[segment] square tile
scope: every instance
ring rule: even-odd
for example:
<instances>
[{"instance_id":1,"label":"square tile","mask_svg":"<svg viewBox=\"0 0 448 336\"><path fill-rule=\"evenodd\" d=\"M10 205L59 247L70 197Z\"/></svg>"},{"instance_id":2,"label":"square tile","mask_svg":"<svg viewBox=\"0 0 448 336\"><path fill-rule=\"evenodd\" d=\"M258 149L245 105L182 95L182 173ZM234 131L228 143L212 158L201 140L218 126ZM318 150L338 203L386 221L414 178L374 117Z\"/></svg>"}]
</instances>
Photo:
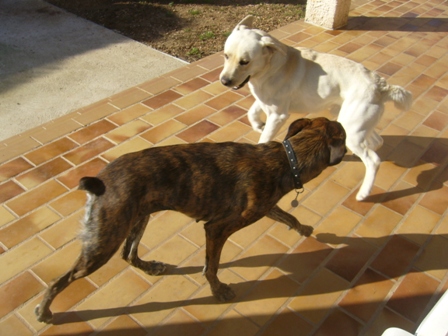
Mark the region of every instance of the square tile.
<instances>
[{"instance_id":1,"label":"square tile","mask_svg":"<svg viewBox=\"0 0 448 336\"><path fill-rule=\"evenodd\" d=\"M340 310L335 309L325 320L321 326L316 331L315 335L331 335L336 330L344 330L344 335L348 336L353 335L353 336L360 335L363 327L364 326L351 317Z\"/></svg>"},{"instance_id":2,"label":"square tile","mask_svg":"<svg viewBox=\"0 0 448 336\"><path fill-rule=\"evenodd\" d=\"M342 278L350 282L352 282L359 273L369 262L372 257L377 251L375 247L363 239L355 236L346 239L344 245L342 245L327 263L325 267Z\"/></svg>"},{"instance_id":3,"label":"square tile","mask_svg":"<svg viewBox=\"0 0 448 336\"><path fill-rule=\"evenodd\" d=\"M307 278L321 266L326 258L333 252L333 249L327 245L311 237L305 239L292 251L282 258L277 267L292 278L300 283L304 282Z\"/></svg>"},{"instance_id":4,"label":"square tile","mask_svg":"<svg viewBox=\"0 0 448 336\"><path fill-rule=\"evenodd\" d=\"M423 273L415 272L414 270L407 274L390 299L387 304L388 307L415 323L421 318L426 306L429 302L433 294L436 290L439 284L440 283Z\"/></svg>"},{"instance_id":5,"label":"square tile","mask_svg":"<svg viewBox=\"0 0 448 336\"><path fill-rule=\"evenodd\" d=\"M238 312L247 317L259 326L265 325L269 320L284 304L288 299L294 295L298 288L297 283L286 277L280 272L274 269L267 277L260 281L260 282L248 295L244 297L244 302L237 303L234 309Z\"/></svg>"},{"instance_id":6,"label":"square tile","mask_svg":"<svg viewBox=\"0 0 448 336\"><path fill-rule=\"evenodd\" d=\"M88 320L93 327L98 328L111 318L108 313L103 317L96 316L96 313L98 313L105 309L109 310L115 308L118 312L114 315L119 315L120 311L125 313L125 307L144 293L152 286L141 277L131 270L127 270L99 289L80 304L76 308L77 315L81 317L84 320Z\"/></svg>"},{"instance_id":7,"label":"square tile","mask_svg":"<svg viewBox=\"0 0 448 336\"><path fill-rule=\"evenodd\" d=\"M335 274L326 269L322 269L312 278L313 280L306 285L296 298L289 303L288 307L311 322L317 324L324 320L328 310L330 310L345 290L349 288L349 283L335 275Z\"/></svg>"},{"instance_id":8,"label":"square tile","mask_svg":"<svg viewBox=\"0 0 448 336\"><path fill-rule=\"evenodd\" d=\"M406 273L406 271L411 268L412 262L419 251L420 247L416 244L399 235L393 235L373 262L372 261L371 267L390 278L398 278ZM391 256L395 256L392 259Z\"/></svg>"},{"instance_id":9,"label":"square tile","mask_svg":"<svg viewBox=\"0 0 448 336\"><path fill-rule=\"evenodd\" d=\"M285 308L282 312L276 315L274 319L263 332L261 335L266 336L275 336L280 334L286 336L293 336L297 335L298 330L305 335L311 334L313 327L310 323L306 321L302 318L291 311L289 309Z\"/></svg>"},{"instance_id":10,"label":"square tile","mask_svg":"<svg viewBox=\"0 0 448 336\"><path fill-rule=\"evenodd\" d=\"M174 313L165 320L162 325L158 326L154 331L154 335L160 336L169 335L175 335L194 336L203 334L207 325L207 321L201 321L199 322L188 314L182 309L176 309ZM145 332L142 336L147 334Z\"/></svg>"},{"instance_id":11,"label":"square tile","mask_svg":"<svg viewBox=\"0 0 448 336\"><path fill-rule=\"evenodd\" d=\"M379 206L372 210L372 211L362 224L358 227L355 233L362 237L367 239L367 241L377 246L382 246L386 241L389 235L396 227L400 222L402 220L402 216L382 206Z\"/></svg>"}]
</instances>

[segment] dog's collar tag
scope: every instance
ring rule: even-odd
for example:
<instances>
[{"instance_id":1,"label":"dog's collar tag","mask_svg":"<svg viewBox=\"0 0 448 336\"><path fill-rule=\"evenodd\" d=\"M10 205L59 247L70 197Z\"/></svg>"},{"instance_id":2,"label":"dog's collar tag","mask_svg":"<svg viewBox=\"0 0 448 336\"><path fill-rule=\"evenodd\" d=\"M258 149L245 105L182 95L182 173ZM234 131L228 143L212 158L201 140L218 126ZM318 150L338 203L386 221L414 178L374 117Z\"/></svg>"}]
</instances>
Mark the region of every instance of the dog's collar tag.
<instances>
[{"instance_id":1,"label":"dog's collar tag","mask_svg":"<svg viewBox=\"0 0 448 336\"><path fill-rule=\"evenodd\" d=\"M283 145L284 145L290 166L294 181L294 185L296 193L296 197L291 203L292 207L297 207L299 203L297 200L299 194L303 192L304 190L303 185L300 179L300 177L297 158L290 142L287 138L286 140L283 141Z\"/></svg>"}]
</instances>

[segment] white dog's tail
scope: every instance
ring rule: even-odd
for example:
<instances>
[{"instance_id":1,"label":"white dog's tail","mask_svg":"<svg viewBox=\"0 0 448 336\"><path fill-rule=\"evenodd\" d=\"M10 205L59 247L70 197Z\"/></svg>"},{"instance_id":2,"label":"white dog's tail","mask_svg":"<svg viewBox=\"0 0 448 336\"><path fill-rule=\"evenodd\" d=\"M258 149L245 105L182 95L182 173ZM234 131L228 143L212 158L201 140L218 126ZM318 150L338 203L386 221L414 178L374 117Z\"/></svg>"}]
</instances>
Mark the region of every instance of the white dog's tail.
<instances>
[{"instance_id":1,"label":"white dog's tail","mask_svg":"<svg viewBox=\"0 0 448 336\"><path fill-rule=\"evenodd\" d=\"M410 109L413 100L412 93L406 90L402 87L397 85L389 85L385 79L378 75L379 74L374 73L375 79L377 86L381 92L383 97L383 102L393 101L396 108L406 111Z\"/></svg>"},{"instance_id":2,"label":"white dog's tail","mask_svg":"<svg viewBox=\"0 0 448 336\"><path fill-rule=\"evenodd\" d=\"M394 101L394 104L396 108L406 111L409 110L412 104L413 99L412 97L412 93L406 90L402 87L397 85L390 85L387 87L389 87L387 91L386 92L386 101L390 101L390 100Z\"/></svg>"}]
</instances>

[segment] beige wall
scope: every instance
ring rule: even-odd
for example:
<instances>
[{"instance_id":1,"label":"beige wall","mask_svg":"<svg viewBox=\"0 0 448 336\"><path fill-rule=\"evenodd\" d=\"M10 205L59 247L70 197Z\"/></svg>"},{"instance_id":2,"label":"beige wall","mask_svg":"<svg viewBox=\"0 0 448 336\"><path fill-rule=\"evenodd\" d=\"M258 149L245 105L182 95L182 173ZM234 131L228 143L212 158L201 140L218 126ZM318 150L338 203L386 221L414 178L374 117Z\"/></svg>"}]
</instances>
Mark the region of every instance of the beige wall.
<instances>
[{"instance_id":1,"label":"beige wall","mask_svg":"<svg viewBox=\"0 0 448 336\"><path fill-rule=\"evenodd\" d=\"M335 29L343 27L347 24L348 17L348 13L350 9L350 0L307 0L306 12L305 21L308 23L323 27L329 29Z\"/></svg>"}]
</instances>

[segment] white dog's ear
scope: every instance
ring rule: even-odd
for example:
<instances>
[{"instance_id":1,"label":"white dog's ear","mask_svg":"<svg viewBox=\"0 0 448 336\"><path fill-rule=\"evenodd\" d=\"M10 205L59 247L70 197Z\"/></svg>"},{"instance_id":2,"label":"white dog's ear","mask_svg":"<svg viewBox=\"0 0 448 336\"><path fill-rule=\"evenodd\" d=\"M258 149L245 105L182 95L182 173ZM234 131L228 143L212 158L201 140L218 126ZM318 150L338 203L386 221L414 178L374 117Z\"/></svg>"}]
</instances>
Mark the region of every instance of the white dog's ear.
<instances>
[{"instance_id":1,"label":"white dog's ear","mask_svg":"<svg viewBox=\"0 0 448 336\"><path fill-rule=\"evenodd\" d=\"M284 56L286 56L286 49L284 45L281 42L274 38L269 35L266 35L261 38L261 43L263 47L271 48L272 49L278 51Z\"/></svg>"},{"instance_id":2,"label":"white dog's ear","mask_svg":"<svg viewBox=\"0 0 448 336\"><path fill-rule=\"evenodd\" d=\"M243 20L238 23L234 30L251 29L252 29L253 25L253 23L254 17L251 15L247 15Z\"/></svg>"}]
</instances>

